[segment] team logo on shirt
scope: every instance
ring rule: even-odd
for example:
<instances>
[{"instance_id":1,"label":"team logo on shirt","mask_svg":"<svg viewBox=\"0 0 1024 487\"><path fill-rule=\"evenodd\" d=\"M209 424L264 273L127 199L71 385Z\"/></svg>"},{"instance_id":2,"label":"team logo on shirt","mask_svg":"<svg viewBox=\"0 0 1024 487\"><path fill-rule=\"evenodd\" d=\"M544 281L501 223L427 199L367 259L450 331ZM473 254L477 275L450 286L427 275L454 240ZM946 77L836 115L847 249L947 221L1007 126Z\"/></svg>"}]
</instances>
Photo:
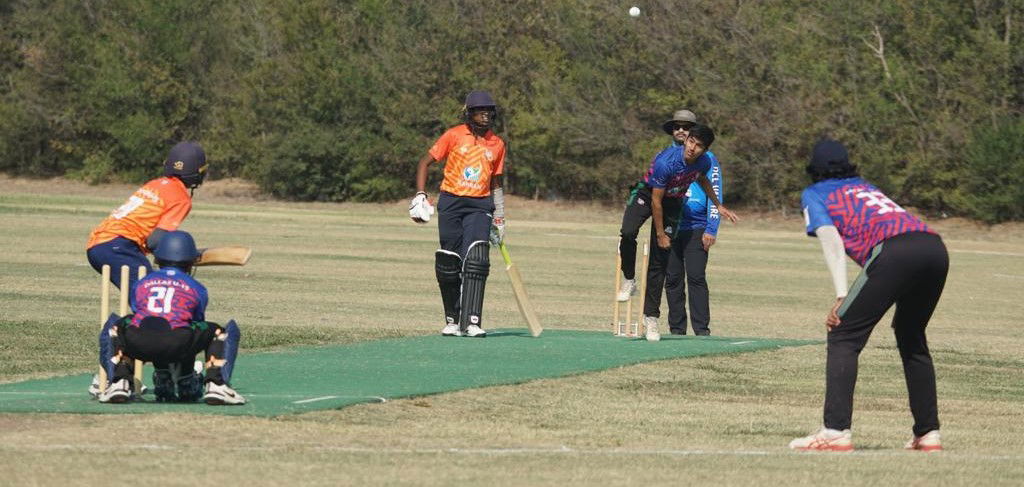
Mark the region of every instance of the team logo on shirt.
<instances>
[{"instance_id":1,"label":"team logo on shirt","mask_svg":"<svg viewBox=\"0 0 1024 487\"><path fill-rule=\"evenodd\" d=\"M476 166L468 166L463 169L463 176L464 180L471 181L479 181L481 177L482 171L482 167L478 165Z\"/></svg>"}]
</instances>

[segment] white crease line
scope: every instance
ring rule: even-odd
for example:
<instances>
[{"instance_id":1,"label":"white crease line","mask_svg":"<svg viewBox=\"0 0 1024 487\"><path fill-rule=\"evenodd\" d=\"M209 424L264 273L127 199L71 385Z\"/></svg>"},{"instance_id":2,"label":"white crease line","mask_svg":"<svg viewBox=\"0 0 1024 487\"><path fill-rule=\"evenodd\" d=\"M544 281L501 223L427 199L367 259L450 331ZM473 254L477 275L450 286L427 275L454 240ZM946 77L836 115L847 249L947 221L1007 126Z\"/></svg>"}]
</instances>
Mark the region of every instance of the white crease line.
<instances>
[{"instance_id":1,"label":"white crease line","mask_svg":"<svg viewBox=\"0 0 1024 487\"><path fill-rule=\"evenodd\" d=\"M226 445L220 446L220 450L247 451L275 451L300 449L318 451L364 454L437 454L442 453L466 455L482 455L487 456L502 455L564 454L582 456L647 456L652 455L675 456L792 456L796 455L825 456L838 458L859 457L924 457L922 453L899 450L859 450L847 453L809 452L794 452L782 447L771 450L631 449L577 449L563 445L559 447L541 448L477 448L437 447L415 448L377 448L334 445L285 443L280 445L233 446ZM106 444L64 444L32 445L20 444L0 444L0 451L86 451L91 452L104 451ZM1024 455L977 455L946 450L940 453L928 454L928 458L1001 461L1024 461ZM138 444L125 446L132 449L171 451L193 451L193 447L189 445Z\"/></svg>"},{"instance_id":2,"label":"white crease line","mask_svg":"<svg viewBox=\"0 0 1024 487\"><path fill-rule=\"evenodd\" d=\"M590 235L568 234L556 233L546 233L542 235L556 237L581 238L597 239L610 240L617 240L620 238L617 236L610 236L600 235L598 236Z\"/></svg>"},{"instance_id":3,"label":"white crease line","mask_svg":"<svg viewBox=\"0 0 1024 487\"><path fill-rule=\"evenodd\" d=\"M996 273L992 275L996 277L1001 277L1019 279L1024 279L1024 276L1019 275L1015 275L1003 274Z\"/></svg>"},{"instance_id":4,"label":"white crease line","mask_svg":"<svg viewBox=\"0 0 1024 487\"><path fill-rule=\"evenodd\" d=\"M991 251L973 250L967 250L951 249L952 252L957 253L966 253L984 255L1008 256L1015 257L1024 257L1024 254L1020 253L1008 252Z\"/></svg>"},{"instance_id":5,"label":"white crease line","mask_svg":"<svg viewBox=\"0 0 1024 487\"><path fill-rule=\"evenodd\" d=\"M339 397L331 395L332 396L325 396L314 398L307 399L303 400L293 401L293 404L303 404L332 399Z\"/></svg>"},{"instance_id":6,"label":"white crease line","mask_svg":"<svg viewBox=\"0 0 1024 487\"><path fill-rule=\"evenodd\" d=\"M733 345L739 345L743 344L754 343L754 341L742 341L738 342L731 342L728 344Z\"/></svg>"},{"instance_id":7,"label":"white crease line","mask_svg":"<svg viewBox=\"0 0 1024 487\"><path fill-rule=\"evenodd\" d=\"M4 395L19 396L86 396L88 393L80 392L58 392L36 391L0 391L0 396ZM293 401L294 404L299 404L331 399L369 399L381 403L385 403L389 401L383 396L360 396L338 395L333 395L303 400ZM246 397L275 398L302 398L308 396L299 394L270 394L246 393ZM150 401L143 401L147 403Z\"/></svg>"}]
</instances>

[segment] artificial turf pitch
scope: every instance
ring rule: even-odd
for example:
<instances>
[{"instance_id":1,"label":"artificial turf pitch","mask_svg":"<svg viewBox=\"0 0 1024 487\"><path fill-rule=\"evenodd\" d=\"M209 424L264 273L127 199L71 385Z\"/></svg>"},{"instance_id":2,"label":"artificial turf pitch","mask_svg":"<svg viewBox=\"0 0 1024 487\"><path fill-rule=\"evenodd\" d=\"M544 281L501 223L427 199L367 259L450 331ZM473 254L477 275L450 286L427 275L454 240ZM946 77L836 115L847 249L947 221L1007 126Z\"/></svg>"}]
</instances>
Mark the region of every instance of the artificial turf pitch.
<instances>
[{"instance_id":1,"label":"artificial turf pitch","mask_svg":"<svg viewBox=\"0 0 1024 487\"><path fill-rule=\"evenodd\" d=\"M534 339L524 330L493 330L484 339L426 336L379 340L346 345L302 347L273 352L240 354L231 385L249 400L242 406L208 406L204 404L174 404L156 403L149 394L143 400L127 404L101 404L86 395L91 373L4 384L0 384L0 412L75 413L131 413L182 412L212 414L270 416L346 407L355 404L435 394L471 388L520 383L536 379L560 377L644 362L695 356L736 353L820 343L816 341L716 337L664 336L660 342L650 343L643 340L615 337L609 332L549 330ZM147 384L151 374L147 367L145 375Z\"/></svg>"}]
</instances>

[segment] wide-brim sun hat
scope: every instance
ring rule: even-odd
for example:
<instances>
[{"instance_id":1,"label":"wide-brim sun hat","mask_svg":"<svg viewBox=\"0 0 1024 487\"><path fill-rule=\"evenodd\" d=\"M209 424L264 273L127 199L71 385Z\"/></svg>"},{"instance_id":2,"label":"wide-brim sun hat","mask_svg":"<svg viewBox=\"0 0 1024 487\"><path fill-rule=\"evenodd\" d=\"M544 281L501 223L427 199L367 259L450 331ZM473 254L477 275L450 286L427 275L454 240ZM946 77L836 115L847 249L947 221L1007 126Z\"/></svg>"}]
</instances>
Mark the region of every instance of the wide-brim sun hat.
<instances>
[{"instance_id":1,"label":"wide-brim sun hat","mask_svg":"<svg viewBox=\"0 0 1024 487\"><path fill-rule=\"evenodd\" d=\"M684 109L674 112L673 117L662 124L662 128L667 134L672 135L675 125L679 123L688 123L695 124L697 123L697 119L694 113L689 110Z\"/></svg>"}]
</instances>

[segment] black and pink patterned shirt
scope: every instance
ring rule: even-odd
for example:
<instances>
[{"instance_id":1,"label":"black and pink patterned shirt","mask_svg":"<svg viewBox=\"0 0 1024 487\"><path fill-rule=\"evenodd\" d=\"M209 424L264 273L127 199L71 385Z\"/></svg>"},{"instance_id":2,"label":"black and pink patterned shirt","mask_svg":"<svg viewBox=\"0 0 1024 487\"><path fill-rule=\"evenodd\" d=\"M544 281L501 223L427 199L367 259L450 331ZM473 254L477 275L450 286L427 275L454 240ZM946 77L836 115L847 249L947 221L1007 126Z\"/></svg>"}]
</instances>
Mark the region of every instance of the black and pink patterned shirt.
<instances>
[{"instance_id":1,"label":"black and pink patterned shirt","mask_svg":"<svg viewBox=\"0 0 1024 487\"><path fill-rule=\"evenodd\" d=\"M887 197L876 187L859 177L823 180L808 187L801 194L807 235L815 236L815 231L822 226L831 225L836 227L844 243L846 253L856 262L863 267L870 256L872 249L879 243L888 238L905 233L916 232L936 233L925 224Z\"/></svg>"},{"instance_id":2,"label":"black and pink patterned shirt","mask_svg":"<svg viewBox=\"0 0 1024 487\"><path fill-rule=\"evenodd\" d=\"M130 326L138 326L145 317L160 317L166 319L172 328L189 327L193 321L204 321L208 297L207 291L203 285L181 270L173 267L165 267L150 274L135 283L132 289L130 304L134 315Z\"/></svg>"}]
</instances>

